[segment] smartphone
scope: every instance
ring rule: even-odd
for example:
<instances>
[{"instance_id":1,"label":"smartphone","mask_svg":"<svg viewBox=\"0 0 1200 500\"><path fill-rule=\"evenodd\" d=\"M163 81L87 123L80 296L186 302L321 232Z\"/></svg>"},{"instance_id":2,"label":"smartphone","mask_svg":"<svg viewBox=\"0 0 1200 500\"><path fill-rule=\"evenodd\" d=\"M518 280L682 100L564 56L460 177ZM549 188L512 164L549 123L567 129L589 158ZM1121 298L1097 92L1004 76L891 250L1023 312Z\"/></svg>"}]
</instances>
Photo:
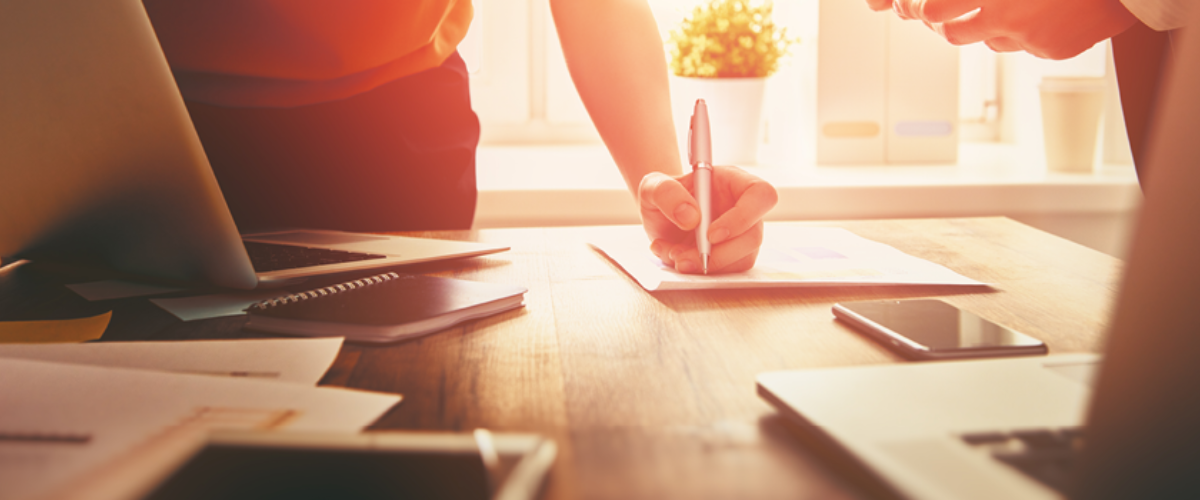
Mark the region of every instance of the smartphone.
<instances>
[{"instance_id":1,"label":"smartphone","mask_svg":"<svg viewBox=\"0 0 1200 500\"><path fill-rule=\"evenodd\" d=\"M833 306L833 314L839 319L910 359L930 360L1046 354L1048 350L1044 343L1030 336L999 325L940 300L906 300L865 301L838 303Z\"/></svg>"}]
</instances>

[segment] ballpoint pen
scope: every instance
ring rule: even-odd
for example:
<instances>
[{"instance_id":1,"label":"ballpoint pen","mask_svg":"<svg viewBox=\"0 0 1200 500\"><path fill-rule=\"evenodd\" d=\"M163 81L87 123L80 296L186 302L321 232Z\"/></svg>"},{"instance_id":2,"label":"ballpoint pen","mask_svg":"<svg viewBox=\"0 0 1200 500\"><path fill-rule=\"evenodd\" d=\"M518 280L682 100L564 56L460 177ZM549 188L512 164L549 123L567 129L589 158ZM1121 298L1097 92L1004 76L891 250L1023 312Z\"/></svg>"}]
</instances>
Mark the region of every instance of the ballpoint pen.
<instances>
[{"instance_id":1,"label":"ballpoint pen","mask_svg":"<svg viewBox=\"0 0 1200 500\"><path fill-rule=\"evenodd\" d=\"M712 175L711 138L706 104L703 99L697 99L689 128L689 161L693 169L693 179L696 197L700 207L700 222L696 229L696 235L697 247L701 256L704 275L708 273L708 266L711 249L707 234L712 215L711 210L711 179Z\"/></svg>"}]
</instances>

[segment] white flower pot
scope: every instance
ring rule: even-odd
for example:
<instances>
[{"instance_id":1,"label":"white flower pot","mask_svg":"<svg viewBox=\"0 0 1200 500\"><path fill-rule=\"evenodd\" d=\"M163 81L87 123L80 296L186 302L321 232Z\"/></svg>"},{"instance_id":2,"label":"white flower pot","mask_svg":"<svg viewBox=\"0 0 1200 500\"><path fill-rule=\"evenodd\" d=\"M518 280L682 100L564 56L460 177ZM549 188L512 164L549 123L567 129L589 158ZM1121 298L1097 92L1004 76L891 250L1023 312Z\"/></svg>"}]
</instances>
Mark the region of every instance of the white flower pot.
<instances>
[{"instance_id":1,"label":"white flower pot","mask_svg":"<svg viewBox=\"0 0 1200 500\"><path fill-rule=\"evenodd\" d=\"M719 165L752 165L756 163L761 136L762 109L766 78L697 78L671 76L672 102L678 140L686 162L687 159L687 138L689 122L696 100L702 98L706 102L711 126L713 163Z\"/></svg>"}]
</instances>

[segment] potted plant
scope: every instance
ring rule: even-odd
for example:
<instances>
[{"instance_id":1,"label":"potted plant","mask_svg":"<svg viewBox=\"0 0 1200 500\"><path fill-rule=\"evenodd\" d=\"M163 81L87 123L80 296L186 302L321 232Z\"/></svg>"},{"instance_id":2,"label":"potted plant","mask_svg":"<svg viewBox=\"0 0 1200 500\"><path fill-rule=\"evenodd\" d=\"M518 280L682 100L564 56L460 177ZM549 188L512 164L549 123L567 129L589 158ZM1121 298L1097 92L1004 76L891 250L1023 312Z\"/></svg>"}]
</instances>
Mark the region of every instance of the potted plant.
<instances>
[{"instance_id":1,"label":"potted plant","mask_svg":"<svg viewBox=\"0 0 1200 500\"><path fill-rule=\"evenodd\" d=\"M763 98L766 78L778 71L781 58L788 54L790 46L799 40L787 36L786 29L775 24L773 18L773 6L770 1L732 0L709 0L695 8L670 35L667 43L670 54L669 67L674 76L672 90L678 107L689 113L696 98L704 98L708 106L712 125L714 162L726 164L753 164L756 160ZM686 115L676 119L685 125L681 132L686 135Z\"/></svg>"}]
</instances>

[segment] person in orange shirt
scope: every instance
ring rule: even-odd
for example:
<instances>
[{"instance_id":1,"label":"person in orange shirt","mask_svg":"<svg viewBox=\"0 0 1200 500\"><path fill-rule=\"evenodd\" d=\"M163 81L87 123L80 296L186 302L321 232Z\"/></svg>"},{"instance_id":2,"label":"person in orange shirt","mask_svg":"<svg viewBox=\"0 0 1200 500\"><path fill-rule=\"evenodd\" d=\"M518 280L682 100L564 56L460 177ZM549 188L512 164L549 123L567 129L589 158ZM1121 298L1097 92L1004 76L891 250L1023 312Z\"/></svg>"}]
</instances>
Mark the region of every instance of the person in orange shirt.
<instances>
[{"instance_id":1,"label":"person in orange shirt","mask_svg":"<svg viewBox=\"0 0 1200 500\"><path fill-rule=\"evenodd\" d=\"M472 15L471 0L357 0L353 2L282 0L144 0L145 5L233 216L242 230L299 227L378 231L469 228L475 211L475 152L480 125L470 106L467 71L455 48L465 35ZM593 121L637 201L654 254L681 272L700 272L700 258L691 232L699 222L699 211L677 149L669 101L666 66L657 29L645 0L550 0L551 9L572 78ZM763 236L762 218L776 204L776 190L768 183L735 167L718 167L714 172L711 272L734 272L752 267Z\"/></svg>"}]
</instances>

